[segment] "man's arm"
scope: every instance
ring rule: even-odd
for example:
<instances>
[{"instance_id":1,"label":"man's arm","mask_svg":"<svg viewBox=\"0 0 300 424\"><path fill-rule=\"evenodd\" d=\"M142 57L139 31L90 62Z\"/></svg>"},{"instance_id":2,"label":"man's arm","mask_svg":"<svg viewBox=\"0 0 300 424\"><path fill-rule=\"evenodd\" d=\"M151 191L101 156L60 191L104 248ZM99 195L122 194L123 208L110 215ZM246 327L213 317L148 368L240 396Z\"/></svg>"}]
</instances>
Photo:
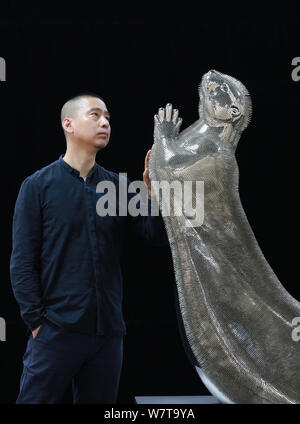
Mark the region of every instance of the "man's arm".
<instances>
[{"instance_id":1,"label":"man's arm","mask_svg":"<svg viewBox=\"0 0 300 424\"><path fill-rule=\"evenodd\" d=\"M19 305L22 318L31 331L35 330L43 321L44 308L41 302L42 296L40 282L40 272L39 265L41 247L42 229L41 209L38 189L35 178L30 176L22 182L16 202L14 212L13 222L12 241L13 246L10 263L10 274L12 287L16 300Z\"/></svg>"},{"instance_id":2,"label":"man's arm","mask_svg":"<svg viewBox=\"0 0 300 424\"><path fill-rule=\"evenodd\" d=\"M151 216L151 202L148 198L148 216L139 215L135 217L131 217L131 224L135 231L136 232L151 243L152 245L161 246L165 246L169 245L169 243L166 231L163 220L160 211L158 216Z\"/></svg>"},{"instance_id":3,"label":"man's arm","mask_svg":"<svg viewBox=\"0 0 300 424\"><path fill-rule=\"evenodd\" d=\"M143 180L148 190L148 198L145 202L147 203L148 216L143 216L131 217L131 222L136 232L149 241L151 244L159 246L165 246L169 245L169 243L166 231L163 220L157 202L151 189L151 181L149 175L149 169L148 167L151 150L148 150L145 159L145 168L143 174ZM151 205L152 201L154 209L158 211L159 215L155 215L151 216Z\"/></svg>"}]
</instances>

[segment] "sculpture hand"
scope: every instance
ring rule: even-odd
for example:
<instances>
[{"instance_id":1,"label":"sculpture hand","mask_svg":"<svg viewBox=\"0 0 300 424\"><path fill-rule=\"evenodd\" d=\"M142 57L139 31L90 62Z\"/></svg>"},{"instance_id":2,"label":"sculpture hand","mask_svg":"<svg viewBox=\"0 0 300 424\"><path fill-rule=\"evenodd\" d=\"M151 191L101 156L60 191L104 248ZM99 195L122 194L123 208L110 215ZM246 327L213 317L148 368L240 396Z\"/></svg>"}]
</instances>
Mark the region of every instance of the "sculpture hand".
<instances>
[{"instance_id":1,"label":"sculpture hand","mask_svg":"<svg viewBox=\"0 0 300 424\"><path fill-rule=\"evenodd\" d=\"M173 111L172 104L168 103L165 109L163 107L159 108L158 114L154 115L154 138L165 138L174 139L178 136L181 124L182 124L182 118L178 116L179 112L176 108Z\"/></svg>"}]
</instances>

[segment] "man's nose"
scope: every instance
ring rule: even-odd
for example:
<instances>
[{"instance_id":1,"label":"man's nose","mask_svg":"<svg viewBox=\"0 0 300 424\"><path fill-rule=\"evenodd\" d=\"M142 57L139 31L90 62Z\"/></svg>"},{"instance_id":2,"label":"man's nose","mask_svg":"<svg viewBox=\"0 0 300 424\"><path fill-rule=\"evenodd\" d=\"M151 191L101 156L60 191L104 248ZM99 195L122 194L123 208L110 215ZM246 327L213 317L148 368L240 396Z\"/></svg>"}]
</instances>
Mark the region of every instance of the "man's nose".
<instances>
[{"instance_id":1,"label":"man's nose","mask_svg":"<svg viewBox=\"0 0 300 424\"><path fill-rule=\"evenodd\" d=\"M109 127L109 121L104 117L102 118L101 118L100 122L100 126L103 127L107 127L105 128Z\"/></svg>"}]
</instances>

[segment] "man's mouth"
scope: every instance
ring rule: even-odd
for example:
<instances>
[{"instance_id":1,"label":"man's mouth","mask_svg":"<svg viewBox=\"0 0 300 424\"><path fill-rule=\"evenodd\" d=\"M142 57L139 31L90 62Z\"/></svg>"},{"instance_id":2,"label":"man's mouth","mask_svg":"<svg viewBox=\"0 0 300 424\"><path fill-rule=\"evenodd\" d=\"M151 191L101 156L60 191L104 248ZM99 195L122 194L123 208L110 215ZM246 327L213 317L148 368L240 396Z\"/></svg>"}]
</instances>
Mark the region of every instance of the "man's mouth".
<instances>
[{"instance_id":1,"label":"man's mouth","mask_svg":"<svg viewBox=\"0 0 300 424\"><path fill-rule=\"evenodd\" d=\"M108 134L107 133L101 132L102 133L97 133L97 135L108 137Z\"/></svg>"}]
</instances>

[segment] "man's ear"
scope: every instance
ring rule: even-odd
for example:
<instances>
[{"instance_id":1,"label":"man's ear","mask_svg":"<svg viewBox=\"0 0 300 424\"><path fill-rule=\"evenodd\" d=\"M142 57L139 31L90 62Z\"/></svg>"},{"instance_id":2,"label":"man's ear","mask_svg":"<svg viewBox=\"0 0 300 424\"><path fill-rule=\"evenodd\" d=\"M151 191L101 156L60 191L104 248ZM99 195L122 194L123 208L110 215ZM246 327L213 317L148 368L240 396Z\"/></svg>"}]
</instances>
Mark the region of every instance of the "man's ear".
<instances>
[{"instance_id":1,"label":"man's ear","mask_svg":"<svg viewBox=\"0 0 300 424\"><path fill-rule=\"evenodd\" d=\"M62 126L65 132L69 134L73 133L74 132L72 124L72 120L69 118L64 118L64 120L62 122Z\"/></svg>"}]
</instances>

